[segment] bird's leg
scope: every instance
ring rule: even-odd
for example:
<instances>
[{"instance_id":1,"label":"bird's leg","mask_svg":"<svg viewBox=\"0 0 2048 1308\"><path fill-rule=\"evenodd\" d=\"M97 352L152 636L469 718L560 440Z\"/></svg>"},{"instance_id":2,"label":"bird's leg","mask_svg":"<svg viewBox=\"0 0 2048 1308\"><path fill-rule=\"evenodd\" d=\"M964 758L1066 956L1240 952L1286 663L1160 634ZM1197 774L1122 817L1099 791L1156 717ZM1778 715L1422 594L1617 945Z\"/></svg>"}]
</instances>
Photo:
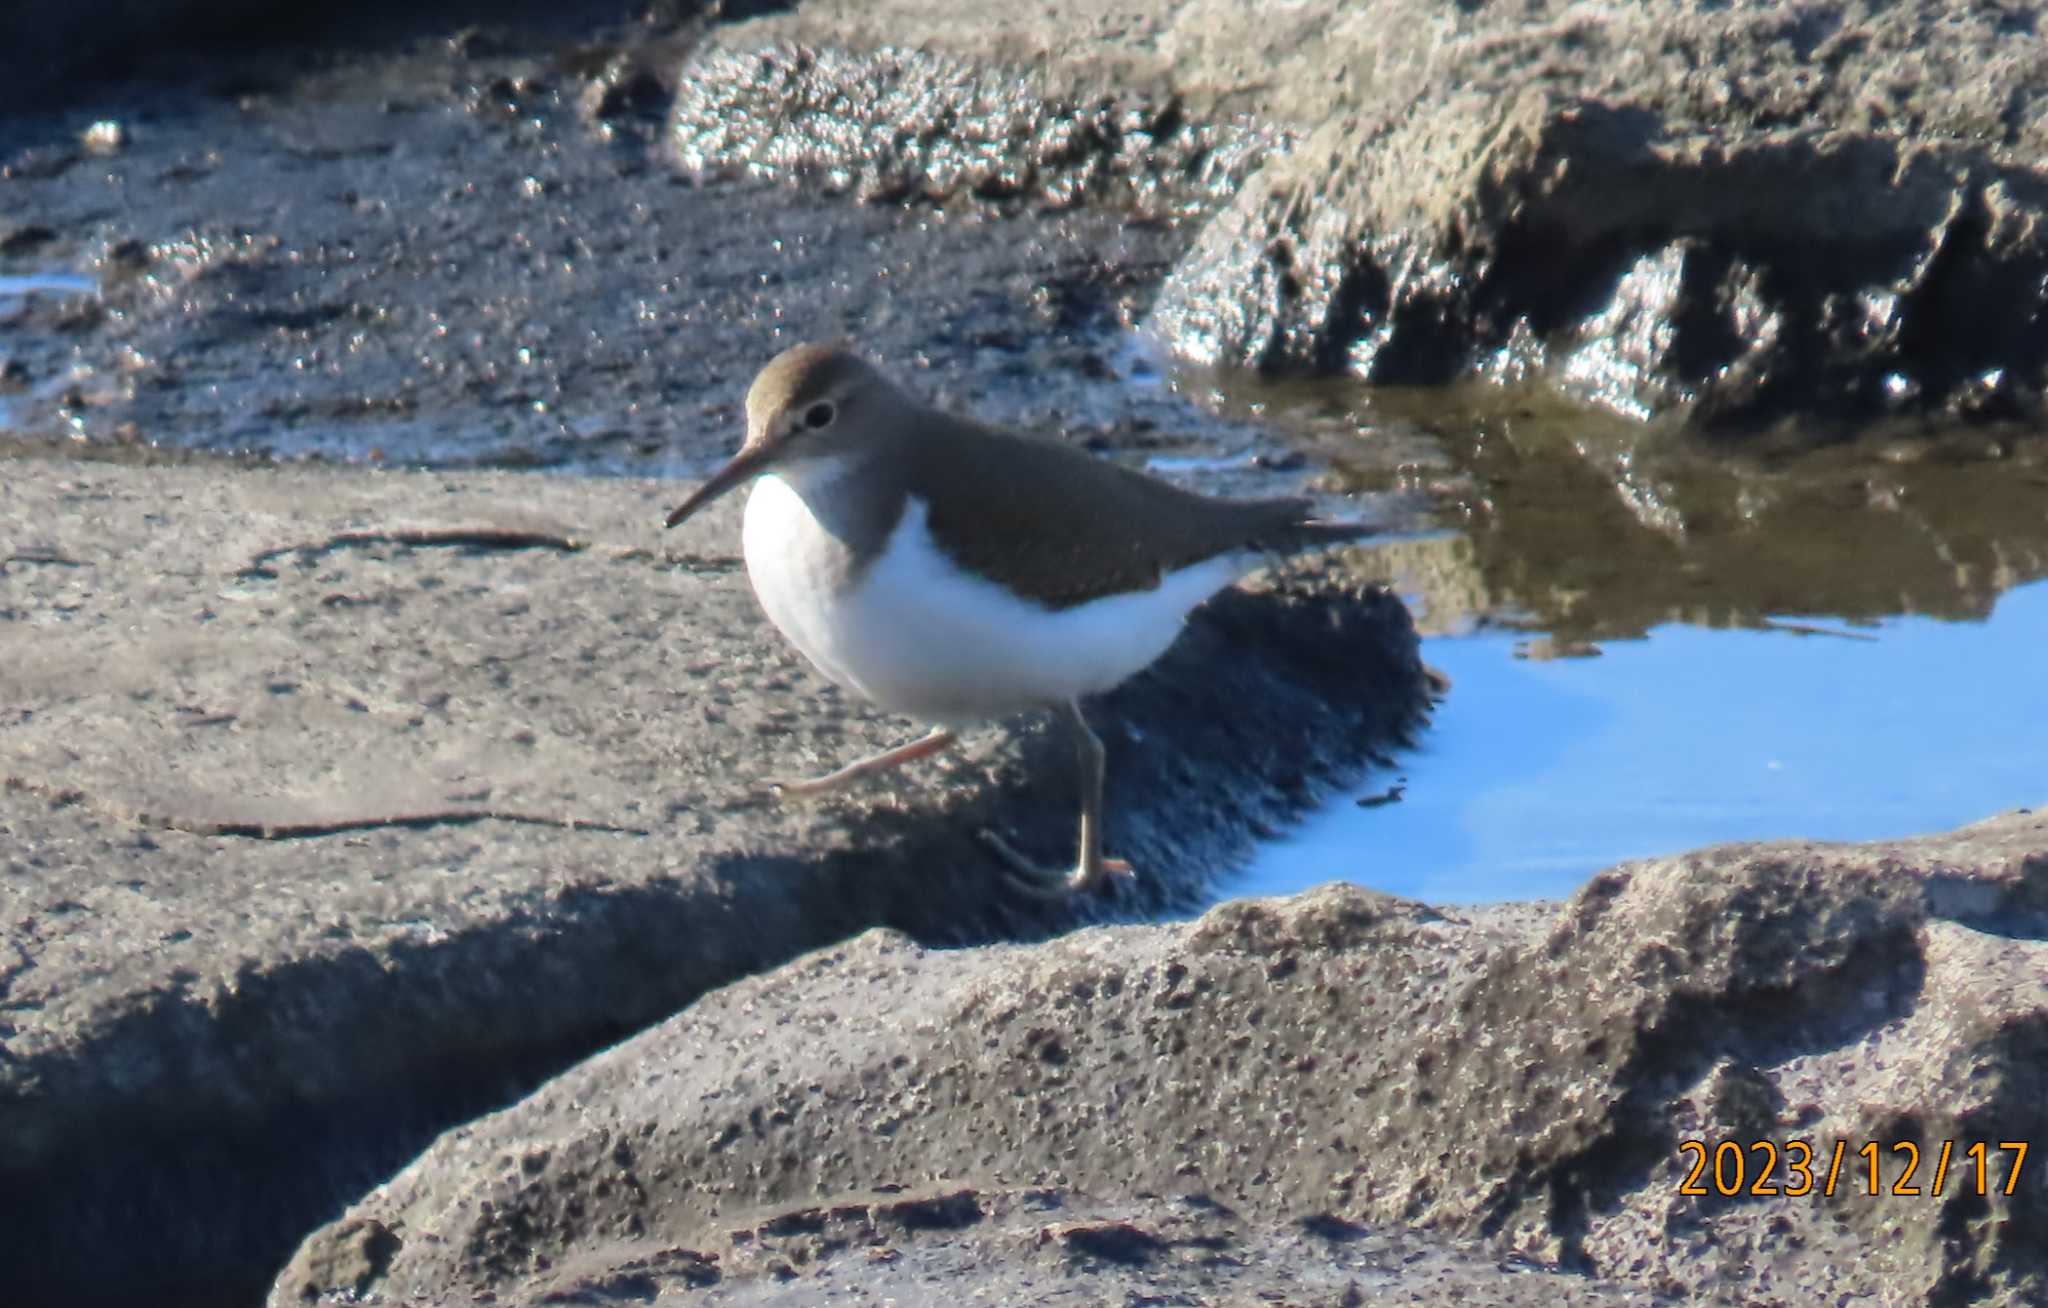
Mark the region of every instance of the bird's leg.
<instances>
[{"instance_id":1,"label":"bird's leg","mask_svg":"<svg viewBox=\"0 0 2048 1308\"><path fill-rule=\"evenodd\" d=\"M1058 710L1075 734L1081 768L1081 806L1078 861L1072 869L1043 867L1029 860L995 831L983 830L982 838L1000 858L1011 866L1011 883L1029 894L1049 898L1061 898L1094 890L1109 876L1130 876L1131 866L1124 860L1104 857L1102 850L1102 816L1106 753L1101 741L1087 724L1077 702L1068 700Z\"/></svg>"},{"instance_id":2,"label":"bird's leg","mask_svg":"<svg viewBox=\"0 0 2048 1308\"><path fill-rule=\"evenodd\" d=\"M937 727L924 736L908 743L860 760L818 777L795 781L767 779L762 783L786 798L809 798L832 791L867 776L895 768L942 751L954 745L958 738L950 728Z\"/></svg>"}]
</instances>

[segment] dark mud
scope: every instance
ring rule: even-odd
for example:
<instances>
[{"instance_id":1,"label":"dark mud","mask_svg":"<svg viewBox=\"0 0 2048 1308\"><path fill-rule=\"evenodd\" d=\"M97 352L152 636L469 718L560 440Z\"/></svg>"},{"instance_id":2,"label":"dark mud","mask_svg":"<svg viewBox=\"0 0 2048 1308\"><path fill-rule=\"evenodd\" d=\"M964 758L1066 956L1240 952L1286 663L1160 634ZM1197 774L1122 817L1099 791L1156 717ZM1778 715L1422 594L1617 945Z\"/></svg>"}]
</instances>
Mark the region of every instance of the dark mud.
<instances>
[{"instance_id":1,"label":"dark mud","mask_svg":"<svg viewBox=\"0 0 2048 1308\"><path fill-rule=\"evenodd\" d=\"M1186 240L1190 199L1064 206L871 203L679 163L664 115L698 27L646 33L423 41L380 55L279 53L177 88L156 80L110 87L98 100L0 122L1 275L42 289L0 290L0 422L12 441L99 457L119 448L152 447L413 466L504 466L668 475L700 472L738 440L738 401L759 362L794 340L847 337L933 397L997 420L1062 432L1098 448L1199 455L1275 445L1255 424L1220 419L1158 384L1158 367L1127 339ZM1181 164L1199 173L1211 136L1189 126ZM113 143L86 143L95 122L119 124Z\"/></svg>"},{"instance_id":2,"label":"dark mud","mask_svg":"<svg viewBox=\"0 0 2048 1308\"><path fill-rule=\"evenodd\" d=\"M262 0L77 0L64 4L18 4L0 11L0 111L29 113L54 105L80 109L103 103L109 83L211 88L225 93L284 84L303 71L327 66L335 57L390 50L414 43L454 40L466 46L523 45L540 41L571 42L599 33L614 39L776 8L775 0L369 0L342 8L272 4Z\"/></svg>"},{"instance_id":3,"label":"dark mud","mask_svg":"<svg viewBox=\"0 0 2048 1308\"><path fill-rule=\"evenodd\" d=\"M1114 387L1119 339L1182 243L1171 226L1103 210L1016 217L851 205L746 180L693 182L653 157L653 128L631 99L610 119L590 116L612 81L586 57L468 59L433 53L321 72L283 95L165 97L128 115L127 145L104 157L68 142L69 118L12 123L5 154L45 162L4 182L17 223L0 273L82 273L98 282L98 295L42 292L4 301L13 423L24 435L97 444L161 444L290 458L671 473L698 470L737 440L737 402L759 361L795 340L848 337L925 388L1000 420L1040 423L1145 446L1150 429L1189 421L1169 395L1150 408Z\"/></svg>"}]
</instances>

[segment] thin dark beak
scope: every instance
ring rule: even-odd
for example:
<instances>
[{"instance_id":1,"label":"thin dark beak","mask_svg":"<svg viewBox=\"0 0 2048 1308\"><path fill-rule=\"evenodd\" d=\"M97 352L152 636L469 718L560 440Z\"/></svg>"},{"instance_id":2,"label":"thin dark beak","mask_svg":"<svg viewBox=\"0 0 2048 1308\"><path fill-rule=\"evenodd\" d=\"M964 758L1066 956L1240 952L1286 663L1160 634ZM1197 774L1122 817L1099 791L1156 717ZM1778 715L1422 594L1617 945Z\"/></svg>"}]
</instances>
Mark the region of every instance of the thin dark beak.
<instances>
[{"instance_id":1,"label":"thin dark beak","mask_svg":"<svg viewBox=\"0 0 2048 1308\"><path fill-rule=\"evenodd\" d=\"M778 452L773 446L746 446L666 517L665 526L675 528L702 507L765 470Z\"/></svg>"}]
</instances>

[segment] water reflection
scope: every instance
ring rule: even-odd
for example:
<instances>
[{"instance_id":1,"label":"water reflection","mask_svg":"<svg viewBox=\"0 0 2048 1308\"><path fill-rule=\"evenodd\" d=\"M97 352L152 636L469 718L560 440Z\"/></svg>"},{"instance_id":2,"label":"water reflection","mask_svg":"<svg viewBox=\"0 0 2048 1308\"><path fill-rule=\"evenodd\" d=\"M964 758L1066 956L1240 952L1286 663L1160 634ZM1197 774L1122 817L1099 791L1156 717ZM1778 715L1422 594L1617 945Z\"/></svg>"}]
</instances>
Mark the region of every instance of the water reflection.
<instances>
[{"instance_id":1,"label":"water reflection","mask_svg":"<svg viewBox=\"0 0 2048 1308\"><path fill-rule=\"evenodd\" d=\"M1736 447L1509 395L1265 390L1250 400L1334 453L1355 488L1427 492L1444 532L1383 545L1376 566L1418 602L1429 660L1455 683L1418 747L1365 785L1374 795L1400 785L1398 800L1361 809L1347 796L1266 853L1227 893L1284 893L1339 876L1442 902L1566 895L1607 864L1721 841L1791 837L1864 840L1948 827L2048 799L2048 678L2039 673L2048 620L2048 438L1978 429L1871 436L1818 448L1800 432L1772 434ZM1434 461L1411 455L1417 431L1437 443ZM1348 448L1329 444L1332 429L1348 425Z\"/></svg>"},{"instance_id":2,"label":"water reflection","mask_svg":"<svg viewBox=\"0 0 2048 1308\"><path fill-rule=\"evenodd\" d=\"M1982 618L2002 592L2048 573L2048 439L2037 433L1970 429L1876 435L1816 448L1797 433L1770 434L1734 445L1538 400L1475 391L1417 393L1350 390L1270 405L1282 421L1303 417L1326 429L1335 411L1348 414L1352 448L1337 454L1351 485L1361 489L1427 486L1444 524L1472 541L1470 586L1485 597L1481 611L1522 613L1530 623L1569 637L1636 635L1671 620L1724 627L1795 614L1866 621L1906 613ZM1408 449L1420 429L1441 451L1438 467L1390 466L1380 448Z\"/></svg>"}]
</instances>

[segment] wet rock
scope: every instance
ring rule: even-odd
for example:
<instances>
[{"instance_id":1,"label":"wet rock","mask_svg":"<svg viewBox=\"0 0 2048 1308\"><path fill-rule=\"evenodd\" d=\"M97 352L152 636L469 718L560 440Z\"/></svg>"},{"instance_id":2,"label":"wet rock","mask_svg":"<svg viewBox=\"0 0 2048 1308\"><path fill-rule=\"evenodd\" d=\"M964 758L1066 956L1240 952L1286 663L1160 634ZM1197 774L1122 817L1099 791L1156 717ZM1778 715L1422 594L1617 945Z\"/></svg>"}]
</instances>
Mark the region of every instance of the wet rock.
<instances>
[{"instance_id":1,"label":"wet rock","mask_svg":"<svg viewBox=\"0 0 2048 1308\"><path fill-rule=\"evenodd\" d=\"M578 110L585 118L596 121L625 117L660 117L670 102L672 91L656 73L631 59L621 56L611 60L585 84L578 96Z\"/></svg>"},{"instance_id":2,"label":"wet rock","mask_svg":"<svg viewBox=\"0 0 2048 1308\"><path fill-rule=\"evenodd\" d=\"M1408 1L1361 11L1326 0L1257 16L1201 1L1135 11L1079 0L1012 13L898 0L882 6L820 3L716 32L713 48L685 67L676 136L687 165L798 169L877 197L972 195L985 178L1003 195L1036 190L1046 124L1082 122L1095 98L1175 107L1177 141L1211 123L1262 124L1261 148L1220 175L1235 191L1167 282L1150 323L1178 352L1198 360L1422 383L1460 377L1539 378L1576 397L1636 416L1674 412L1712 429L1751 428L1790 413L1847 420L1929 412L1978 417L2040 412L2048 355L2043 228L2048 54L2027 23L1934 0L1909 5L1692 7L1672 3L1600 14ZM1092 156L1110 176L1184 174L1101 129ZM1103 194L1102 177L1069 165L1081 192ZM901 52L900 32L918 33L917 53ZM718 125L744 108L748 127Z\"/></svg>"},{"instance_id":3,"label":"wet rock","mask_svg":"<svg viewBox=\"0 0 2048 1308\"><path fill-rule=\"evenodd\" d=\"M1679 1293L1703 1302L2036 1303L2048 1286L2048 1224L2038 1172L2003 1190L2016 1150L1997 1145L1982 1193L1969 1167L1932 1194L1932 1160L1982 1142L2037 1140L2047 1125L2048 819L2020 813L1938 837L1855 846L1790 843L1726 847L1613 868L1553 912L1438 910L1335 884L1291 900L1230 902L1185 925L1095 928L1042 945L934 953L876 932L729 988L552 1082L522 1103L450 1134L307 1244L271 1299L280 1306L331 1291L303 1269L369 1220L406 1234L366 1303L449 1297L539 1302L556 1266L621 1266L643 1248L721 1249L761 1211L855 1215L784 1221L832 1249L871 1246L865 1195L995 1177L1029 1205L1075 1274L1114 1278L1208 1247L1227 1262L1235 1244L1203 1245L1160 1221L1158 1195L1199 1196L1199 1228L1320 1231L1330 1247L1404 1223L1593 1279L1588 1288ZM1689 1141L1736 1144L1752 1171L1692 1189ZM1796 1186L1789 1142L1811 1147L1812 1194L1752 1192L1768 1144L1777 1182ZM993 1238L978 1249L978 1278L1012 1277L1030 1253ZM872 1273L843 1255L828 1265L832 1285L865 1284ZM1879 1199L1857 1150L1872 1141L1882 1159ZM781 1256L790 1279L821 1274L807 1256ZM1827 1177L1836 1140L1851 1164ZM1908 1179L1906 1144L1924 1161Z\"/></svg>"},{"instance_id":4,"label":"wet rock","mask_svg":"<svg viewBox=\"0 0 2048 1308\"><path fill-rule=\"evenodd\" d=\"M1230 191L1273 139L1249 126L1191 122L1173 100L1111 90L1086 98L1061 97L1011 67L986 66L909 47L858 51L784 44L744 53L713 47L685 64L670 121L670 142L677 164L694 174L735 170L805 180L872 202L972 200L1055 210L1087 202L1118 204L1158 217L1186 211Z\"/></svg>"},{"instance_id":5,"label":"wet rock","mask_svg":"<svg viewBox=\"0 0 2048 1308\"><path fill-rule=\"evenodd\" d=\"M1444 124L1422 110L1380 138L1313 132L1290 160L1256 181L1210 229L1164 289L1152 321L1194 355L1276 368L1348 369L1378 382L1438 382L1469 374L1547 379L1575 396L1639 418L1681 410L1702 426L1750 425L1793 412L1850 420L1963 401L1966 379L1994 371L2017 409L2037 396L2048 331L2030 291L2048 270L2033 218L2048 199L2048 179L1967 148L1823 130L1771 132L1746 141L1726 130L1686 132L1643 109L1542 93L1487 112L1470 139L1443 140Z\"/></svg>"},{"instance_id":6,"label":"wet rock","mask_svg":"<svg viewBox=\"0 0 2048 1308\"><path fill-rule=\"evenodd\" d=\"M130 136L125 123L115 119L101 119L90 124L80 135L80 143L89 153L100 156L110 156L120 153L130 143Z\"/></svg>"},{"instance_id":7,"label":"wet rock","mask_svg":"<svg viewBox=\"0 0 2048 1308\"><path fill-rule=\"evenodd\" d=\"M0 480L0 623L7 691L0 746L0 1225L38 1256L9 1267L9 1304L128 1302L150 1295L250 1302L307 1229L456 1123L677 1009L708 988L883 922L935 943L1044 933L1095 914L1156 913L1187 903L1266 826L1310 800L1294 780L1350 767L1412 723L1423 701L1414 637L1397 602L1329 573L1292 573L1261 594L1231 595L1195 621L1172 658L1097 708L1110 756L1110 845L1146 872L1138 890L1095 904L1060 906L1009 898L976 831L994 824L1034 853L1072 847L1070 747L1043 729L989 733L947 766L826 806L770 804L754 779L840 763L906 732L820 685L762 624L737 559L738 505L674 534L660 529L672 482L179 465L130 466L14 458ZM390 1274L412 1236L370 1220L315 1260L323 1285L374 1284Z\"/></svg>"}]
</instances>

